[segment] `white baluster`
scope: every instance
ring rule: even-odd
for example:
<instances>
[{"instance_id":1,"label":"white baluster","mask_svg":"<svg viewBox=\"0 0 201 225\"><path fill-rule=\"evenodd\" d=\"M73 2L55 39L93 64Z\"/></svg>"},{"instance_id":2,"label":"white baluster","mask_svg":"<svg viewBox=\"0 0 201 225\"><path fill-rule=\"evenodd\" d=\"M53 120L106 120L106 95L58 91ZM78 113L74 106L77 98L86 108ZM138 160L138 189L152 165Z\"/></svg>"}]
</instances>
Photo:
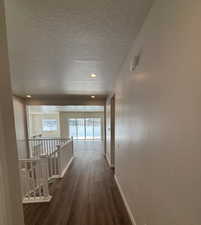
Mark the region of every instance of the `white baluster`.
<instances>
[{"instance_id":1,"label":"white baluster","mask_svg":"<svg viewBox=\"0 0 201 225\"><path fill-rule=\"evenodd\" d=\"M44 198L48 198L49 196L48 180L48 158L46 157L42 157L40 160L41 169L42 173L42 182L43 192Z\"/></svg>"},{"instance_id":2,"label":"white baluster","mask_svg":"<svg viewBox=\"0 0 201 225\"><path fill-rule=\"evenodd\" d=\"M57 145L57 150L58 158L57 159L58 171L59 177L61 174L62 170L62 166L61 157L62 159L61 153L61 149L60 145Z\"/></svg>"}]
</instances>

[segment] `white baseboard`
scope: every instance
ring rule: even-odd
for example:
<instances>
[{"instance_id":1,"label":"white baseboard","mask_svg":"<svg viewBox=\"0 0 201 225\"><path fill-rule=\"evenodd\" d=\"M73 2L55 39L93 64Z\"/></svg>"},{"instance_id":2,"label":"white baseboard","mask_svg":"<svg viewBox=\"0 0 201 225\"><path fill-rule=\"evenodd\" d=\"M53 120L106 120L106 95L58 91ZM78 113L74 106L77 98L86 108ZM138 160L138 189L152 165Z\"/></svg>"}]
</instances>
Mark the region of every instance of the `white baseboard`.
<instances>
[{"instance_id":1,"label":"white baseboard","mask_svg":"<svg viewBox=\"0 0 201 225\"><path fill-rule=\"evenodd\" d=\"M48 177L48 181L54 180L55 179L59 179L60 177L60 175L55 175L51 176L49 179Z\"/></svg>"},{"instance_id":2,"label":"white baseboard","mask_svg":"<svg viewBox=\"0 0 201 225\"><path fill-rule=\"evenodd\" d=\"M26 199L25 197L23 200L23 204L35 203L39 203L50 202L52 198L53 197L49 195L49 196L45 198L37 197L32 198L32 197Z\"/></svg>"},{"instance_id":3,"label":"white baseboard","mask_svg":"<svg viewBox=\"0 0 201 225\"><path fill-rule=\"evenodd\" d=\"M107 162L110 168L114 168L115 166L112 164L111 163L110 159L109 159L107 154L105 154Z\"/></svg>"},{"instance_id":4,"label":"white baseboard","mask_svg":"<svg viewBox=\"0 0 201 225\"><path fill-rule=\"evenodd\" d=\"M69 168L71 164L74 159L74 156L72 156L66 167L63 171L60 177L61 178L63 178L66 172Z\"/></svg>"},{"instance_id":5,"label":"white baseboard","mask_svg":"<svg viewBox=\"0 0 201 225\"><path fill-rule=\"evenodd\" d=\"M127 201L122 188L121 187L121 186L116 175L114 175L115 180L120 193L126 208L129 215L131 221L133 225L137 225L135 221L134 216Z\"/></svg>"}]
</instances>

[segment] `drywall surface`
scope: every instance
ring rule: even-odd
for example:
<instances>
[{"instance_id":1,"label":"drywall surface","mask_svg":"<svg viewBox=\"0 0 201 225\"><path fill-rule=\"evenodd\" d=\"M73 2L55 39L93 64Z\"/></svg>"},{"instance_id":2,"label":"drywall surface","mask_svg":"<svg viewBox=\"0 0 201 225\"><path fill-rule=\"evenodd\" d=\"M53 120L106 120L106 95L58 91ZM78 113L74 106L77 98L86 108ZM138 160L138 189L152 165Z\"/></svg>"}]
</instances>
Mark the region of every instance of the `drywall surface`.
<instances>
[{"instance_id":1,"label":"drywall surface","mask_svg":"<svg viewBox=\"0 0 201 225\"><path fill-rule=\"evenodd\" d=\"M34 137L33 136L42 134L43 137L60 137L60 122L59 113L52 113L42 114L44 113L38 114L40 113L34 114L30 114L30 123L31 123L29 127L30 127L30 137ZM56 120L57 122L57 129L54 131L45 131L43 128L43 120Z\"/></svg>"},{"instance_id":2,"label":"drywall surface","mask_svg":"<svg viewBox=\"0 0 201 225\"><path fill-rule=\"evenodd\" d=\"M27 146L27 128L26 119L25 102L19 98L13 97L13 104L14 112L15 126L17 143L18 157L21 158L27 158L28 149Z\"/></svg>"},{"instance_id":3,"label":"drywall surface","mask_svg":"<svg viewBox=\"0 0 201 225\"><path fill-rule=\"evenodd\" d=\"M106 94L111 91L119 66L126 55L133 38L137 33L153 0L68 0L50 1L44 2L36 0L6 0L6 10L8 33L9 52L11 61L13 87L14 93L20 95L26 95L26 90L30 93L49 95L56 94L82 94L91 95ZM97 79L91 80L88 75L94 72L98 73ZM97 102L97 98L91 101L89 96L86 104ZM70 100L71 101L65 101L64 105L78 102ZM55 103L54 99L50 99L48 104ZM44 100L38 99L37 104ZM78 99L79 104L84 102ZM36 101L32 98L31 103ZM61 98L58 102L62 103Z\"/></svg>"},{"instance_id":4,"label":"drywall surface","mask_svg":"<svg viewBox=\"0 0 201 225\"><path fill-rule=\"evenodd\" d=\"M196 225L201 224L201 197L200 193L201 187L201 65L201 1L177 0L162 1L156 0L151 11L122 68L116 87L116 121L117 125L116 134L116 174L138 225ZM134 72L129 71L131 59L141 53L140 63Z\"/></svg>"},{"instance_id":5,"label":"drywall surface","mask_svg":"<svg viewBox=\"0 0 201 225\"><path fill-rule=\"evenodd\" d=\"M4 1L0 0L0 65L0 225L24 225L23 214L21 199L21 192L19 182L20 182L19 175L17 155L16 137L15 134L14 121L12 101L12 95L10 81L10 77L8 57L7 43L6 36L6 28L4 8Z\"/></svg>"}]
</instances>

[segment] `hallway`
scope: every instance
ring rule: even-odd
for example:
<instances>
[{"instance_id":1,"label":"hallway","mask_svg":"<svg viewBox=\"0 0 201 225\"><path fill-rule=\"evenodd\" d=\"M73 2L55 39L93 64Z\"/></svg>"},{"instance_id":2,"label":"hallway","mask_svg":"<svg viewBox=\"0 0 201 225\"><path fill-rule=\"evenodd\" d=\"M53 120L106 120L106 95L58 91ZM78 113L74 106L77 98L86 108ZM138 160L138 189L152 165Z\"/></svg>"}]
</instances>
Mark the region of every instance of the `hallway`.
<instances>
[{"instance_id":1,"label":"hallway","mask_svg":"<svg viewBox=\"0 0 201 225\"><path fill-rule=\"evenodd\" d=\"M107 164L106 160L104 159L103 150L104 144L99 141L77 141L74 145L75 158L70 168L63 179L55 182L51 186L51 193L53 197L50 203L24 205L24 209L25 225L129 225L131 224L119 192L114 180L113 175Z\"/></svg>"}]
</instances>

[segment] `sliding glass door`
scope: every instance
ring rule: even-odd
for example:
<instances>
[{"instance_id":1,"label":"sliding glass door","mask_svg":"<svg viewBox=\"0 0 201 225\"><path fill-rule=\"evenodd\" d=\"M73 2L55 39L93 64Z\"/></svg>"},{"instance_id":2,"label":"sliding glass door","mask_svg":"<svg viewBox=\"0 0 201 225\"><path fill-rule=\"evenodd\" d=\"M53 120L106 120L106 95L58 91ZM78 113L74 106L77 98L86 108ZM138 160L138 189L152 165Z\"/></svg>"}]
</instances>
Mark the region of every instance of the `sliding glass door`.
<instances>
[{"instance_id":1,"label":"sliding glass door","mask_svg":"<svg viewBox=\"0 0 201 225\"><path fill-rule=\"evenodd\" d=\"M77 139L85 139L85 120L81 118L82 119L76 119L77 123Z\"/></svg>"},{"instance_id":2,"label":"sliding glass door","mask_svg":"<svg viewBox=\"0 0 201 225\"><path fill-rule=\"evenodd\" d=\"M68 136L73 137L77 137L77 128L76 121L77 123L76 119L69 119L68 121L69 129L69 133L70 135Z\"/></svg>"},{"instance_id":3,"label":"sliding glass door","mask_svg":"<svg viewBox=\"0 0 201 225\"><path fill-rule=\"evenodd\" d=\"M94 131L93 136L94 134L94 139L101 139L101 119L99 118L94 118L93 125L93 129Z\"/></svg>"},{"instance_id":4,"label":"sliding glass door","mask_svg":"<svg viewBox=\"0 0 201 225\"><path fill-rule=\"evenodd\" d=\"M75 140L76 139L80 139L82 140L84 139L89 140L100 139L102 138L101 131L101 118L71 118L73 119L69 119L69 136L73 136Z\"/></svg>"},{"instance_id":5,"label":"sliding glass door","mask_svg":"<svg viewBox=\"0 0 201 225\"><path fill-rule=\"evenodd\" d=\"M93 133L93 118L87 118L85 119L86 125L86 139L93 139L94 138Z\"/></svg>"}]
</instances>

